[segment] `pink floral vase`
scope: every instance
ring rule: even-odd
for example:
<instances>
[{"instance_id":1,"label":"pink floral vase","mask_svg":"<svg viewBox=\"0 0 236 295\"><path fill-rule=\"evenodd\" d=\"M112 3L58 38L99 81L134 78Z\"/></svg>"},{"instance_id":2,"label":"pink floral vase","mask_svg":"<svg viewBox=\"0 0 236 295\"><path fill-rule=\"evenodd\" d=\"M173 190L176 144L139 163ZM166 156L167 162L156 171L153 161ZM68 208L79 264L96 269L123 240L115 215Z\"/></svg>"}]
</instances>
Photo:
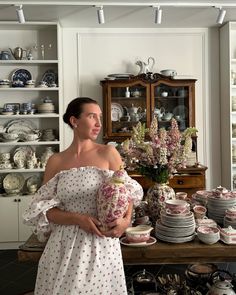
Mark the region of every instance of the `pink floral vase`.
<instances>
[{"instance_id":1,"label":"pink floral vase","mask_svg":"<svg viewBox=\"0 0 236 295\"><path fill-rule=\"evenodd\" d=\"M173 189L166 183L155 183L153 186L148 189L147 193L146 200L148 204L147 206L148 214L154 226L156 222L156 221L160 216L160 212L163 207L164 209L165 201L171 199L175 199L175 193Z\"/></svg>"},{"instance_id":2,"label":"pink floral vase","mask_svg":"<svg viewBox=\"0 0 236 295\"><path fill-rule=\"evenodd\" d=\"M100 228L101 230L105 231L109 229L107 225L108 223L112 222L118 218L122 217L127 211L130 199L131 198L129 190L125 187L125 180L127 172L123 170L118 170L114 172L111 178L105 181L98 190L97 203L98 218L102 225Z\"/></svg>"}]
</instances>

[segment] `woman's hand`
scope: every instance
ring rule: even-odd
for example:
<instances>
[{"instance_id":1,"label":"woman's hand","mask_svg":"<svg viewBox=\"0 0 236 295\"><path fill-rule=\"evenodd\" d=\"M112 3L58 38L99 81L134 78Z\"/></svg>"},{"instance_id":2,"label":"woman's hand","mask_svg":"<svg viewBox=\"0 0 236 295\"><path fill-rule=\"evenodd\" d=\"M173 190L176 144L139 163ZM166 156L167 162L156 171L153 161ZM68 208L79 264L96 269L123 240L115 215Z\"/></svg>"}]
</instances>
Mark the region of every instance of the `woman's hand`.
<instances>
[{"instance_id":1,"label":"woman's hand","mask_svg":"<svg viewBox=\"0 0 236 295\"><path fill-rule=\"evenodd\" d=\"M119 218L112 222L106 225L111 229L109 230L103 233L106 237L119 238L120 238L125 231L127 227L129 227L131 221L129 217L126 216L124 217Z\"/></svg>"},{"instance_id":2,"label":"woman's hand","mask_svg":"<svg viewBox=\"0 0 236 295\"><path fill-rule=\"evenodd\" d=\"M87 214L79 214L78 219L78 224L82 229L88 233L94 234L100 237L104 237L104 236L98 228L101 224L97 219Z\"/></svg>"}]
</instances>

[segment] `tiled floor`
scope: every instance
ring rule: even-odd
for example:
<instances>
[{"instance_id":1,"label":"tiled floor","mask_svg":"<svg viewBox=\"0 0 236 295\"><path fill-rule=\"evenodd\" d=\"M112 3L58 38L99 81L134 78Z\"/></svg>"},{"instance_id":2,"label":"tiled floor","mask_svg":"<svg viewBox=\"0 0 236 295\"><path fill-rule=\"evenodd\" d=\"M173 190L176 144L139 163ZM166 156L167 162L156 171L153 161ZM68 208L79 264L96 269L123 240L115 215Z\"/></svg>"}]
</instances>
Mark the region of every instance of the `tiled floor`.
<instances>
[{"instance_id":1,"label":"tiled floor","mask_svg":"<svg viewBox=\"0 0 236 295\"><path fill-rule=\"evenodd\" d=\"M33 262L18 262L16 250L0 250L0 295L21 295L28 291L33 290L36 277L37 269L37 264ZM127 281L127 286L129 290L132 276L136 273L145 269L150 272L155 276L165 274L178 274L184 277L184 273L187 265L154 265L150 266L125 266L125 269ZM236 273L236 263L222 263L217 265L219 269L227 270L232 273Z\"/></svg>"},{"instance_id":2,"label":"tiled floor","mask_svg":"<svg viewBox=\"0 0 236 295\"><path fill-rule=\"evenodd\" d=\"M20 295L26 292L34 289L34 285L37 271L37 264L32 262L18 262L17 257L17 250L1 250L0 253L0 295Z\"/></svg>"}]
</instances>

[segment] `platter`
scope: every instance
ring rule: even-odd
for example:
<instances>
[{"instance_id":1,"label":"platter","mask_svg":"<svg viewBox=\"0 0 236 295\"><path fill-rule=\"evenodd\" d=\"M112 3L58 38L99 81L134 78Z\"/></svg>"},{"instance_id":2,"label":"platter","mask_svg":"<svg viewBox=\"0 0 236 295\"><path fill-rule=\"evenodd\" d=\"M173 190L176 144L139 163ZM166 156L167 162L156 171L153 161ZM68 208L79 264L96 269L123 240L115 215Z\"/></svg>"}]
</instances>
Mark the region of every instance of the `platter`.
<instances>
[{"instance_id":1,"label":"platter","mask_svg":"<svg viewBox=\"0 0 236 295\"><path fill-rule=\"evenodd\" d=\"M156 243L157 240L153 237L149 237L151 238L147 241L145 242L147 243L132 243L128 242L127 238L126 237L122 237L120 240L120 243L123 245L131 247L147 247Z\"/></svg>"},{"instance_id":2,"label":"platter","mask_svg":"<svg viewBox=\"0 0 236 295\"><path fill-rule=\"evenodd\" d=\"M123 117L124 113L124 110L122 106L118 103L111 103L111 120L114 121L119 121L120 118Z\"/></svg>"},{"instance_id":3,"label":"platter","mask_svg":"<svg viewBox=\"0 0 236 295\"><path fill-rule=\"evenodd\" d=\"M49 69L50 70L48 70L43 74L42 81L46 82L48 84L46 85L50 87L50 85L57 84L57 75L54 71Z\"/></svg>"},{"instance_id":4,"label":"platter","mask_svg":"<svg viewBox=\"0 0 236 295\"><path fill-rule=\"evenodd\" d=\"M129 73L121 73L119 74L109 74L108 77L121 78L128 78L133 74Z\"/></svg>"},{"instance_id":5,"label":"platter","mask_svg":"<svg viewBox=\"0 0 236 295\"><path fill-rule=\"evenodd\" d=\"M17 81L22 81L24 84L25 85L27 80L32 80L32 76L30 72L28 70L24 69L17 69L19 70L15 70L12 75L12 79L11 77L12 82Z\"/></svg>"},{"instance_id":6,"label":"platter","mask_svg":"<svg viewBox=\"0 0 236 295\"><path fill-rule=\"evenodd\" d=\"M40 185L42 181L40 177L35 175L30 177L26 180L26 184L27 188L28 188L33 185L36 185L37 187L37 189Z\"/></svg>"},{"instance_id":7,"label":"platter","mask_svg":"<svg viewBox=\"0 0 236 295\"><path fill-rule=\"evenodd\" d=\"M24 184L24 178L21 174L17 173L8 173L3 180L3 188L9 190L18 190L22 189L22 188Z\"/></svg>"}]
</instances>

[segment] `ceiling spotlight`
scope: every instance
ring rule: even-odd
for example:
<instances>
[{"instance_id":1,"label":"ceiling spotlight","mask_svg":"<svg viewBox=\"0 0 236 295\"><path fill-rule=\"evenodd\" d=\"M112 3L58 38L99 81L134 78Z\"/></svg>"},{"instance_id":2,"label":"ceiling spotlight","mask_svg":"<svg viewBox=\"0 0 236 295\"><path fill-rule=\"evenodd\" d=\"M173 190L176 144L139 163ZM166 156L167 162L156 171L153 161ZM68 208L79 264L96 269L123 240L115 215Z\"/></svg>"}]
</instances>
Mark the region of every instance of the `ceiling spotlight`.
<instances>
[{"instance_id":1,"label":"ceiling spotlight","mask_svg":"<svg viewBox=\"0 0 236 295\"><path fill-rule=\"evenodd\" d=\"M19 23L25 23L25 19L23 10L23 6L21 5L15 5L16 7L16 11Z\"/></svg>"},{"instance_id":2,"label":"ceiling spotlight","mask_svg":"<svg viewBox=\"0 0 236 295\"><path fill-rule=\"evenodd\" d=\"M98 22L100 24L104 24L105 23L105 19L104 14L103 6L95 6L99 9L97 10Z\"/></svg>"},{"instance_id":3,"label":"ceiling spotlight","mask_svg":"<svg viewBox=\"0 0 236 295\"><path fill-rule=\"evenodd\" d=\"M161 24L162 20L162 9L160 9L160 6L156 6L158 7L154 7L156 8L155 13L155 24Z\"/></svg>"},{"instance_id":4,"label":"ceiling spotlight","mask_svg":"<svg viewBox=\"0 0 236 295\"><path fill-rule=\"evenodd\" d=\"M219 9L219 11L216 22L218 24L222 24L224 20L224 18L226 14L226 10L222 9L222 7L217 8Z\"/></svg>"}]
</instances>

